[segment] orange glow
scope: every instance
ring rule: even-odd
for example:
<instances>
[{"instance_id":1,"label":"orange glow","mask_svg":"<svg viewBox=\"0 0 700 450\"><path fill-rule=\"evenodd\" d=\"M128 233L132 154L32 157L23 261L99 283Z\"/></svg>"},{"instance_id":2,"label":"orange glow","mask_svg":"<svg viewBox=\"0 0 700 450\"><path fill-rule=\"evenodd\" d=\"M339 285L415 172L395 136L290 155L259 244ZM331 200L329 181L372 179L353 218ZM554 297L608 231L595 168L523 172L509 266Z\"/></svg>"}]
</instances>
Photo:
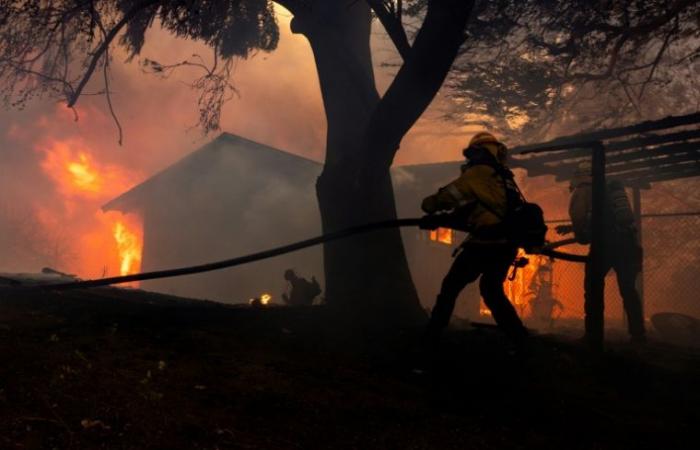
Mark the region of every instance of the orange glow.
<instances>
[{"instance_id":1,"label":"orange glow","mask_svg":"<svg viewBox=\"0 0 700 450\"><path fill-rule=\"evenodd\" d=\"M480 301L479 308L479 312L480 316L484 316L491 317L492 315L491 311L486 306L482 298Z\"/></svg>"},{"instance_id":2,"label":"orange glow","mask_svg":"<svg viewBox=\"0 0 700 450\"><path fill-rule=\"evenodd\" d=\"M517 258L527 258L528 262L524 267L519 267L512 278L514 267L510 268L509 274L503 286L506 295L518 312L520 317L526 318L532 315L533 303L537 298L537 293L533 288L538 271L547 263L547 257L527 254L522 248L518 250ZM491 316L491 313L485 305L482 300L480 304L480 316Z\"/></svg>"},{"instance_id":3,"label":"orange glow","mask_svg":"<svg viewBox=\"0 0 700 450\"><path fill-rule=\"evenodd\" d=\"M142 251L142 225L136 217L122 215L116 212L104 213L99 209L104 203L120 194L134 184L136 177L120 166L101 162L95 157L96 153L80 139L67 139L65 140L51 140L37 148L44 154L41 164L43 170L57 186L57 191L62 201L63 211L49 212L48 208L42 209L46 218L43 222L52 227L60 226L64 223L72 223L72 245L77 257L70 270L86 278L97 278L107 276L132 274L139 271ZM132 288L138 283L131 283Z\"/></svg>"},{"instance_id":4,"label":"orange glow","mask_svg":"<svg viewBox=\"0 0 700 450\"><path fill-rule=\"evenodd\" d=\"M540 264L540 257L536 255L529 255L523 250L519 248L517 258L527 258L528 262L526 266L517 269L512 280L510 280L511 276L504 282L504 288L507 296L522 316L526 314L526 310L532 297L532 293L530 290L530 283ZM511 273L515 269L511 267Z\"/></svg>"},{"instance_id":5,"label":"orange glow","mask_svg":"<svg viewBox=\"0 0 700 450\"><path fill-rule=\"evenodd\" d=\"M271 294L266 293L262 293L259 297L249 299L249 304L252 306L263 306L267 305L271 302L272 298Z\"/></svg>"},{"instance_id":6,"label":"orange glow","mask_svg":"<svg viewBox=\"0 0 700 450\"><path fill-rule=\"evenodd\" d=\"M120 275L126 275L138 272L140 268L142 249L142 240L136 231L131 230L121 221L117 221L114 226L114 238L116 242L120 261L119 270Z\"/></svg>"},{"instance_id":7,"label":"orange glow","mask_svg":"<svg viewBox=\"0 0 700 450\"><path fill-rule=\"evenodd\" d=\"M106 200L118 195L131 186L133 177L122 168L118 166L109 164L102 164L95 160L93 153L82 141L74 139L52 141L40 147L44 154L42 162L42 168L58 186L64 197L71 198L79 197Z\"/></svg>"},{"instance_id":8,"label":"orange glow","mask_svg":"<svg viewBox=\"0 0 700 450\"><path fill-rule=\"evenodd\" d=\"M430 231L429 237L431 241L433 241L448 245L452 245L453 241L453 230L448 228L439 228Z\"/></svg>"},{"instance_id":9,"label":"orange glow","mask_svg":"<svg viewBox=\"0 0 700 450\"><path fill-rule=\"evenodd\" d=\"M85 153L81 153L78 155L79 161L68 162L66 167L68 171L72 176L72 182L75 187L84 191L97 192L101 191L101 181L96 171L92 168L91 168L87 157Z\"/></svg>"}]
</instances>

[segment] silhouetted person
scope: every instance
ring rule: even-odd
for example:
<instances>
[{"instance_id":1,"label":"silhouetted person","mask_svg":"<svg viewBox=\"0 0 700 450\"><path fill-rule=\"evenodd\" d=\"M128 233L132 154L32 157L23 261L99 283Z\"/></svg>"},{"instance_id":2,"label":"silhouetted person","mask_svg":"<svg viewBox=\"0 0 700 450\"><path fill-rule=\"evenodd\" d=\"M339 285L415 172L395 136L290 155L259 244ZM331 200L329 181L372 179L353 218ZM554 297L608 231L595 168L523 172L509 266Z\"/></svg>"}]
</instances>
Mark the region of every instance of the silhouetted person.
<instances>
[{"instance_id":1,"label":"silhouetted person","mask_svg":"<svg viewBox=\"0 0 700 450\"><path fill-rule=\"evenodd\" d=\"M507 148L489 133L479 133L471 139L469 146L463 153L467 160L460 177L423 201L422 209L429 214L451 211L458 212L460 219L466 221L465 228L471 230L467 237L443 282L430 318L426 334L426 343L431 346L436 345L443 330L448 324L458 295L466 285L480 278L479 287L485 303L498 325L511 337L518 340L527 336L527 332L512 305L504 293L503 284L509 269L517 254L517 247L506 239L503 219L508 211L508 195L506 189L517 192L512 173L506 168Z\"/></svg>"},{"instance_id":2,"label":"silhouetted person","mask_svg":"<svg viewBox=\"0 0 700 450\"><path fill-rule=\"evenodd\" d=\"M290 306L307 306L312 305L315 298L321 293L321 289L317 280L313 276L311 282L302 277L298 276L294 270L289 269L285 271L284 276L288 283L288 288L287 292L282 294L282 297L285 303Z\"/></svg>"},{"instance_id":3,"label":"silhouetted person","mask_svg":"<svg viewBox=\"0 0 700 450\"><path fill-rule=\"evenodd\" d=\"M642 269L642 249L639 243L638 234L633 213L623 185L617 181L609 181L606 187L606 197L604 221L606 233L600 249L603 253L601 260L603 264L598 274L593 273L594 268L589 259L585 266L584 289L584 299L586 339L593 342L603 334L603 324L604 304L591 295L592 280L597 276L603 279L610 269L615 270L619 289L628 321L628 330L633 341L641 342L645 341L645 328L641 300L636 287L636 280ZM589 244L591 239L592 186L591 165L583 162L577 169L570 185L571 196L569 210L572 226L557 226L557 231L561 234L573 231L576 241L581 244Z\"/></svg>"}]
</instances>

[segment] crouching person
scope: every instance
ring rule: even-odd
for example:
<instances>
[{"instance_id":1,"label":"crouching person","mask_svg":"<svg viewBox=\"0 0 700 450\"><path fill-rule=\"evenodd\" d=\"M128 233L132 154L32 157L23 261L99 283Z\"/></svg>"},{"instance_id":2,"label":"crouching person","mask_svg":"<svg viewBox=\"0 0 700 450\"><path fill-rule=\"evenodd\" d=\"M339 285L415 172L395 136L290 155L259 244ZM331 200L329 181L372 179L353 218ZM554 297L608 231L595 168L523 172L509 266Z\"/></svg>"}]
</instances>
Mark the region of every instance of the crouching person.
<instances>
[{"instance_id":1,"label":"crouching person","mask_svg":"<svg viewBox=\"0 0 700 450\"><path fill-rule=\"evenodd\" d=\"M514 340L521 340L529 334L517 314L515 309L504 293L503 284L517 253L517 245L508 240L505 220L512 203L522 198L511 172L506 166L507 148L489 133L477 133L463 153L468 162L462 167L461 176L422 201L422 210L431 215L447 212L455 212L454 216L466 222L459 228L469 230L467 238L461 246L458 254L442 283L426 332L426 345L436 346L444 329L448 324L458 296L465 286L479 279L479 288L485 303L499 327Z\"/></svg>"}]
</instances>

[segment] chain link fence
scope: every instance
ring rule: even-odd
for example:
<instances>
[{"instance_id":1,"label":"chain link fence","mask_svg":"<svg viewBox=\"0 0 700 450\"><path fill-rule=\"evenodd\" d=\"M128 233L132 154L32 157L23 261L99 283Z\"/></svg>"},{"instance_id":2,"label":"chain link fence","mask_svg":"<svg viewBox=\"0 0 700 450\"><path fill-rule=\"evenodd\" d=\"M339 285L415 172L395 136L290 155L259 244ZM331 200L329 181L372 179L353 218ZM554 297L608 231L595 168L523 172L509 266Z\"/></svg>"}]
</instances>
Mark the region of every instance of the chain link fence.
<instances>
[{"instance_id":1,"label":"chain link fence","mask_svg":"<svg viewBox=\"0 0 700 450\"><path fill-rule=\"evenodd\" d=\"M687 214L652 215L642 218L642 244L644 249L643 272L637 283L642 296L646 320L657 314L671 312L700 318L700 214ZM528 324L539 329L558 328L582 328L584 313L583 294L584 265L540 256L528 255L530 262L525 268L517 272L514 279L505 283L506 292L520 314ZM624 327L625 315L615 273L611 269L605 280L605 309L606 327ZM589 248L575 244L562 248L569 253L585 254ZM551 241L561 240L552 227L547 238ZM488 311L482 306L480 313L483 318L488 318Z\"/></svg>"}]
</instances>

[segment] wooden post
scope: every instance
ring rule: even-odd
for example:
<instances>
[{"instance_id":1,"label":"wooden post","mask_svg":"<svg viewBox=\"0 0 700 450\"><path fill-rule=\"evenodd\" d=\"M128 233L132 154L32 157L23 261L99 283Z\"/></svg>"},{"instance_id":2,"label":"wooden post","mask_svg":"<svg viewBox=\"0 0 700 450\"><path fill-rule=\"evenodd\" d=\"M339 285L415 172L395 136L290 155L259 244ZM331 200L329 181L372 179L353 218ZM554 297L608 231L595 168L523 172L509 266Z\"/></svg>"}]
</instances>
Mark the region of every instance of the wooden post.
<instances>
[{"instance_id":1,"label":"wooden post","mask_svg":"<svg viewBox=\"0 0 700 450\"><path fill-rule=\"evenodd\" d=\"M635 219L635 223L637 231L638 244L642 247L643 238L642 231L642 217L641 194L641 190L639 186L635 186L633 189L633 208ZM644 302L644 271L643 260L641 269L637 279L636 284L643 310Z\"/></svg>"},{"instance_id":2,"label":"wooden post","mask_svg":"<svg viewBox=\"0 0 700 450\"><path fill-rule=\"evenodd\" d=\"M605 169L605 148L601 141L591 144L592 156L592 195L591 218L591 240L587 273L588 282L586 303L585 308L586 316L585 320L586 334L589 344L596 349L602 349L604 338L604 260L605 212L606 184Z\"/></svg>"}]
</instances>

